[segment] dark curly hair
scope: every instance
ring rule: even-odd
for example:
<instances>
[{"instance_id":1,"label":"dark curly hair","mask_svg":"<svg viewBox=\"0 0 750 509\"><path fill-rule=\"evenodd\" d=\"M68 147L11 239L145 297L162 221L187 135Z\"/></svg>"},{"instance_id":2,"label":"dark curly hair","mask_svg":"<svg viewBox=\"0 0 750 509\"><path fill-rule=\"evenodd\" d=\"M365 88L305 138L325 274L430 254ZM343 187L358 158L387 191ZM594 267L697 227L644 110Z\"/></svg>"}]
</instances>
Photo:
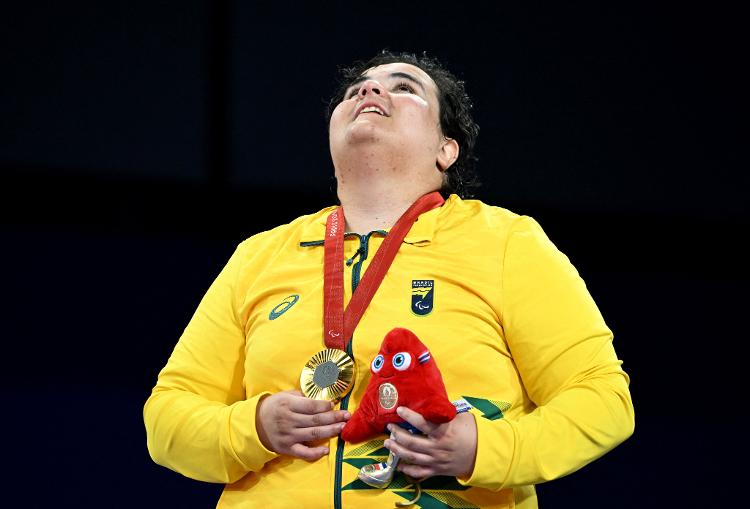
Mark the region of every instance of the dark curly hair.
<instances>
[{"instance_id":1,"label":"dark curly hair","mask_svg":"<svg viewBox=\"0 0 750 509\"><path fill-rule=\"evenodd\" d=\"M473 197L472 191L480 185L475 166L477 159L474 154L474 148L479 129L471 114L472 102L465 90L464 82L458 79L436 59L424 53L418 56L407 52L395 53L388 50L384 50L368 61L357 61L352 66L339 68L340 76L337 90L329 101L327 111L327 120L329 124L333 111L342 100L345 92L352 82L361 77L368 69L381 65L392 63L406 63L418 67L431 77L437 86L438 92L440 125L444 135L455 140L460 147L458 159L444 172L445 176L441 192L444 196L454 193L463 198Z\"/></svg>"}]
</instances>

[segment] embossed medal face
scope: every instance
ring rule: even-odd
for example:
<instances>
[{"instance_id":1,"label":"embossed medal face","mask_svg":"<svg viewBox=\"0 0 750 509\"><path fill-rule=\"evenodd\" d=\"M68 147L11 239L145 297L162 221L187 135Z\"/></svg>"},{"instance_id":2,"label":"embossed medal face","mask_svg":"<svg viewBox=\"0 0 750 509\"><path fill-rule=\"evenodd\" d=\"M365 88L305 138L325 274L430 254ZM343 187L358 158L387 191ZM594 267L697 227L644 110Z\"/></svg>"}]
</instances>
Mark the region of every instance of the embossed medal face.
<instances>
[{"instance_id":1,"label":"embossed medal face","mask_svg":"<svg viewBox=\"0 0 750 509\"><path fill-rule=\"evenodd\" d=\"M332 385L338 380L338 376L340 371L337 365L331 361L325 361L315 367L313 375L313 382L317 385L323 388L326 388Z\"/></svg>"},{"instance_id":2,"label":"embossed medal face","mask_svg":"<svg viewBox=\"0 0 750 509\"><path fill-rule=\"evenodd\" d=\"M316 354L305 364L300 377L300 385L303 393L309 398L321 400L336 401L348 393L353 384L354 374L354 362L346 352L336 349L326 349Z\"/></svg>"},{"instance_id":3,"label":"embossed medal face","mask_svg":"<svg viewBox=\"0 0 750 509\"><path fill-rule=\"evenodd\" d=\"M389 410L395 407L398 399L398 392L394 385L388 383L384 383L379 386L378 390L378 394L379 402L382 408Z\"/></svg>"}]
</instances>

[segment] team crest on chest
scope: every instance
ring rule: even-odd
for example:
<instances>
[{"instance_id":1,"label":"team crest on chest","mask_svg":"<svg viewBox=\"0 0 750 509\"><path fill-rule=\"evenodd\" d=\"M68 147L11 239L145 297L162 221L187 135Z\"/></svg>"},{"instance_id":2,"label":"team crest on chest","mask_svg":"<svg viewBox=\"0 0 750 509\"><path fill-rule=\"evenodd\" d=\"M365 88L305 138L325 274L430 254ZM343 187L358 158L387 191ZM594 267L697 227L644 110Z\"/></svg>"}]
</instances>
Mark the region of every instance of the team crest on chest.
<instances>
[{"instance_id":1,"label":"team crest on chest","mask_svg":"<svg viewBox=\"0 0 750 509\"><path fill-rule=\"evenodd\" d=\"M434 304L434 280L412 280L411 310L415 315L424 316L429 314L432 312Z\"/></svg>"}]
</instances>

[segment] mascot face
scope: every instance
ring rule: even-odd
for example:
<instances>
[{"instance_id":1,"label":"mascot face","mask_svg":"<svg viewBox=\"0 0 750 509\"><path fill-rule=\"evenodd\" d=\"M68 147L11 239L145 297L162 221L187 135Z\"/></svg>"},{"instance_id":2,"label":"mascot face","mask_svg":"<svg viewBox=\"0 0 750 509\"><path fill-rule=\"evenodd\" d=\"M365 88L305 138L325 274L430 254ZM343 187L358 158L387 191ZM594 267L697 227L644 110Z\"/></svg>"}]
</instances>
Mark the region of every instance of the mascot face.
<instances>
[{"instance_id":1,"label":"mascot face","mask_svg":"<svg viewBox=\"0 0 750 509\"><path fill-rule=\"evenodd\" d=\"M428 361L430 357L428 349L412 334L388 334L385 339L378 354L371 363L371 370L375 378L386 379L411 374L419 370L420 365Z\"/></svg>"}]
</instances>

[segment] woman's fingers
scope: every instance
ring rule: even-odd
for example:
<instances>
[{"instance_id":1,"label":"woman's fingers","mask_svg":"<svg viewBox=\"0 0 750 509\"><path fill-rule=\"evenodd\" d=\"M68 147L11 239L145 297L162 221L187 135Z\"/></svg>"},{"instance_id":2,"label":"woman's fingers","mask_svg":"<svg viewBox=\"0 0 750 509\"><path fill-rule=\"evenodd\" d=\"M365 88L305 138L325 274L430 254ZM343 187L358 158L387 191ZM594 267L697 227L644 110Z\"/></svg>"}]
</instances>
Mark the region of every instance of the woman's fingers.
<instances>
[{"instance_id":1,"label":"woman's fingers","mask_svg":"<svg viewBox=\"0 0 750 509\"><path fill-rule=\"evenodd\" d=\"M426 435L430 435L439 425L426 420L422 415L406 407L402 406L397 408L397 414L403 419Z\"/></svg>"},{"instance_id":2,"label":"woman's fingers","mask_svg":"<svg viewBox=\"0 0 750 509\"><path fill-rule=\"evenodd\" d=\"M430 454L434 449L434 444L426 436L411 433L397 425L392 424L388 425L388 429L391 433L391 438L403 447L415 452Z\"/></svg>"},{"instance_id":3,"label":"woman's fingers","mask_svg":"<svg viewBox=\"0 0 750 509\"><path fill-rule=\"evenodd\" d=\"M428 466L416 465L404 463L399 463L397 470L414 479L422 480L425 478L432 477L438 473L432 468Z\"/></svg>"},{"instance_id":4,"label":"woman's fingers","mask_svg":"<svg viewBox=\"0 0 750 509\"><path fill-rule=\"evenodd\" d=\"M431 455L414 451L403 446L397 442L391 439L387 439L384 443L384 446L395 454L397 454L401 460L405 461L408 463L428 466L434 464L435 460Z\"/></svg>"},{"instance_id":5,"label":"woman's fingers","mask_svg":"<svg viewBox=\"0 0 750 509\"><path fill-rule=\"evenodd\" d=\"M345 423L336 423L331 425L300 428L295 429L293 433L294 439L297 442L311 442L335 436L339 434Z\"/></svg>"},{"instance_id":6,"label":"woman's fingers","mask_svg":"<svg viewBox=\"0 0 750 509\"><path fill-rule=\"evenodd\" d=\"M289 393L290 398L288 403L289 405L289 410L295 413L301 414L312 415L327 412L333 409L333 405L330 401L316 400L304 397L301 394Z\"/></svg>"},{"instance_id":7,"label":"woman's fingers","mask_svg":"<svg viewBox=\"0 0 750 509\"><path fill-rule=\"evenodd\" d=\"M308 399L297 391L285 391L262 399L257 412L256 424L261 442L269 449L282 454L287 454L309 460L315 460L328 453L328 449L323 446L308 447L305 443L329 438L339 434L349 416L348 412L339 410L332 411L332 402Z\"/></svg>"},{"instance_id":8,"label":"woman's fingers","mask_svg":"<svg viewBox=\"0 0 750 509\"><path fill-rule=\"evenodd\" d=\"M329 453L328 447L322 446L314 447L310 447L300 443L295 443L290 448L291 455L310 461L314 461Z\"/></svg>"},{"instance_id":9,"label":"woman's fingers","mask_svg":"<svg viewBox=\"0 0 750 509\"><path fill-rule=\"evenodd\" d=\"M323 426L341 422L345 422L351 417L348 411L341 410L312 414L293 414L292 418L296 427L302 428L311 427Z\"/></svg>"},{"instance_id":10,"label":"woman's fingers","mask_svg":"<svg viewBox=\"0 0 750 509\"><path fill-rule=\"evenodd\" d=\"M428 432L430 436L413 435L395 425L389 425L393 437L384 442L384 446L403 459L397 469L412 477L417 478L438 475L448 475L463 476L470 475L474 468L477 443L475 417L470 413L459 414L453 420L439 425L426 420L419 414L407 408L399 408L399 414L413 426Z\"/></svg>"}]
</instances>

